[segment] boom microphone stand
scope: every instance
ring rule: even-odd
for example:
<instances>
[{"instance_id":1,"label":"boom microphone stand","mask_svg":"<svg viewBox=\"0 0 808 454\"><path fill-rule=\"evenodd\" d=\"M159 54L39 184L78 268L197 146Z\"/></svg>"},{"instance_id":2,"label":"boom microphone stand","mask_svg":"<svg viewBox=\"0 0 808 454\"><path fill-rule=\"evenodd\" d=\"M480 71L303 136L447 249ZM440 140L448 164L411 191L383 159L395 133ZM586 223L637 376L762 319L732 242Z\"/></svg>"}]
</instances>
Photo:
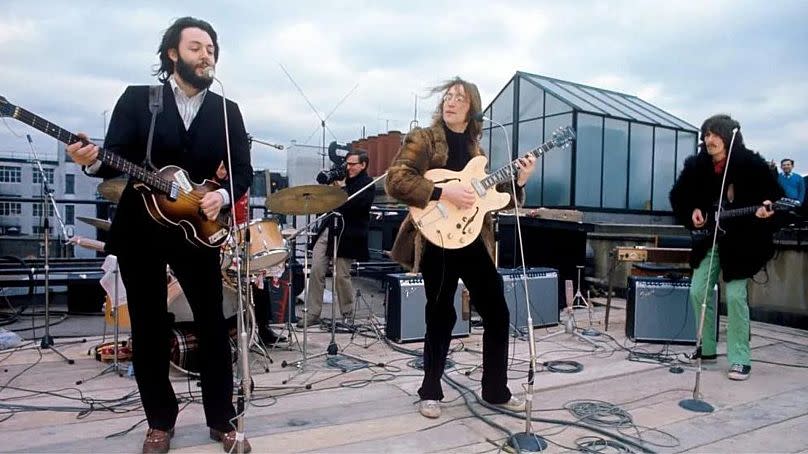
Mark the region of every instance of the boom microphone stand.
<instances>
[{"instance_id":1,"label":"boom microphone stand","mask_svg":"<svg viewBox=\"0 0 808 454\"><path fill-rule=\"evenodd\" d=\"M66 229L59 212L51 189L48 183L48 179L34 146L30 135L27 135L29 146L34 156L34 160L42 181L42 188L41 192L42 196L43 224L42 233L44 244L44 272L45 280L44 284L45 300L45 332L40 342L40 349L49 349L61 357L69 364L74 364L74 360L68 358L62 353L54 347L54 340L49 331L50 325L50 299L49 276L49 256L50 228L48 212L49 207L53 208L54 214L60 225L63 237L67 239Z\"/></svg>"}]
</instances>

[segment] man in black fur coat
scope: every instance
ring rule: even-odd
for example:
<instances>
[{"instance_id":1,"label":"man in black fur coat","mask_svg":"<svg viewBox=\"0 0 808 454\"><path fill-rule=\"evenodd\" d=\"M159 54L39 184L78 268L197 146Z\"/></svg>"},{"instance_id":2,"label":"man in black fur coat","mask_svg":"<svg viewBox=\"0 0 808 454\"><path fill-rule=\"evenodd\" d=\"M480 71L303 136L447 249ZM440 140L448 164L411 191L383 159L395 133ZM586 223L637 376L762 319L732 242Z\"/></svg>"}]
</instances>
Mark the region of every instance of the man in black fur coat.
<instances>
[{"instance_id":1,"label":"man in black fur coat","mask_svg":"<svg viewBox=\"0 0 808 454\"><path fill-rule=\"evenodd\" d=\"M694 241L690 260L693 271L690 293L690 300L698 321L708 290L714 287L721 270L725 284L728 317L727 340L727 355L730 366L728 377L733 380L746 380L751 374L749 311L747 297L747 280L763 268L774 252L772 237L774 223L767 219L773 214L771 203L784 195L766 161L758 154L745 147L739 123L727 115L719 114L706 119L701 128L701 138L703 142L697 155L689 157L670 194L671 205L678 222L691 230L704 229L712 234L715 211L720 198L723 208L758 207L754 215L721 220L719 237L713 246L712 235ZM716 361L716 342L714 330L704 329L702 347L687 357L694 360L700 354L703 361ZM705 326L714 326L716 315L711 305L706 305Z\"/></svg>"}]
</instances>

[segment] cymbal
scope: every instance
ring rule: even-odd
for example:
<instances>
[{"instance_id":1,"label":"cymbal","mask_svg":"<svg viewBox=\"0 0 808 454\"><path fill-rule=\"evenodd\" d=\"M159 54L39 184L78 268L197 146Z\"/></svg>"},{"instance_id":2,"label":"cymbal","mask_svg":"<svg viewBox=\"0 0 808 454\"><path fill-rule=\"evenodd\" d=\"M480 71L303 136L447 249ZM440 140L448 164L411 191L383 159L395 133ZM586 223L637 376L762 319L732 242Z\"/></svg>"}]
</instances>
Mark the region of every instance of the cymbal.
<instances>
[{"instance_id":1,"label":"cymbal","mask_svg":"<svg viewBox=\"0 0 808 454\"><path fill-rule=\"evenodd\" d=\"M342 205L347 199L347 193L338 187L322 185L301 185L303 186L289 187L271 195L268 199L268 208L272 211L278 213L292 215L300 215L322 213L330 211Z\"/></svg>"},{"instance_id":2,"label":"cymbal","mask_svg":"<svg viewBox=\"0 0 808 454\"><path fill-rule=\"evenodd\" d=\"M85 223L93 226L101 230L109 231L111 226L111 221L95 218L79 216L76 216L76 219Z\"/></svg>"},{"instance_id":3,"label":"cymbal","mask_svg":"<svg viewBox=\"0 0 808 454\"><path fill-rule=\"evenodd\" d=\"M122 178L116 178L103 181L98 185L97 190L102 196L104 198L114 203L118 203L125 188L128 181L128 179Z\"/></svg>"}]
</instances>

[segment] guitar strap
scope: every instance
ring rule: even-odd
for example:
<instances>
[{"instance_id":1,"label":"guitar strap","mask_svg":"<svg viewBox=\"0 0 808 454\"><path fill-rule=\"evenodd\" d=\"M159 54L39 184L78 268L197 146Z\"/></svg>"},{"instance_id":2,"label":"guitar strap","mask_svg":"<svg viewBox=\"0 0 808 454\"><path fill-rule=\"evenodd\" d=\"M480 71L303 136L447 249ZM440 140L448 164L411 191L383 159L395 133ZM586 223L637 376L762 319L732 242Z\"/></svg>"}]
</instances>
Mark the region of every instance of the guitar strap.
<instances>
[{"instance_id":1,"label":"guitar strap","mask_svg":"<svg viewBox=\"0 0 808 454\"><path fill-rule=\"evenodd\" d=\"M153 137L157 115L163 111L163 85L155 85L153 86L149 86L149 109L152 114L146 149L146 155L142 164L156 170L158 169L152 164L151 155Z\"/></svg>"}]
</instances>

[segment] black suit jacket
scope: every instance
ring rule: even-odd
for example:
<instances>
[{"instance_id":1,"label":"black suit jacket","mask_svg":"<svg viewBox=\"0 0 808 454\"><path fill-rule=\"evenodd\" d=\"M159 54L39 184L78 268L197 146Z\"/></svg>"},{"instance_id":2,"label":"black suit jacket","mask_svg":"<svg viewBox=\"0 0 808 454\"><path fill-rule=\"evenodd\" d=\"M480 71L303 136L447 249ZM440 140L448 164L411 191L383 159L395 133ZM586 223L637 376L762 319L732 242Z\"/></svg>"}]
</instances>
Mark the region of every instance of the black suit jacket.
<instances>
[{"instance_id":1,"label":"black suit jacket","mask_svg":"<svg viewBox=\"0 0 808 454\"><path fill-rule=\"evenodd\" d=\"M179 114L170 84L166 82L163 86L163 110L157 117L152 145L151 160L154 166L161 168L168 165L175 165L187 170L192 181L199 183L206 179L214 179L216 170L221 162L227 163L227 150L221 95L208 91L196 116L187 131ZM105 141L105 149L137 164L143 163L145 156L151 117L148 86L129 86L119 99L112 114ZM113 221L107 246L109 252L119 254L130 250L135 252L140 239L150 240L185 241L181 229L160 226L149 217L140 194L133 188L131 180L123 194ZM235 194L230 194L231 202L237 200L245 193L251 184L252 174L248 136L237 104L228 100L226 104L230 139L232 166L228 171L233 180ZM117 176L121 173L103 164L96 175L106 179Z\"/></svg>"}]
</instances>

